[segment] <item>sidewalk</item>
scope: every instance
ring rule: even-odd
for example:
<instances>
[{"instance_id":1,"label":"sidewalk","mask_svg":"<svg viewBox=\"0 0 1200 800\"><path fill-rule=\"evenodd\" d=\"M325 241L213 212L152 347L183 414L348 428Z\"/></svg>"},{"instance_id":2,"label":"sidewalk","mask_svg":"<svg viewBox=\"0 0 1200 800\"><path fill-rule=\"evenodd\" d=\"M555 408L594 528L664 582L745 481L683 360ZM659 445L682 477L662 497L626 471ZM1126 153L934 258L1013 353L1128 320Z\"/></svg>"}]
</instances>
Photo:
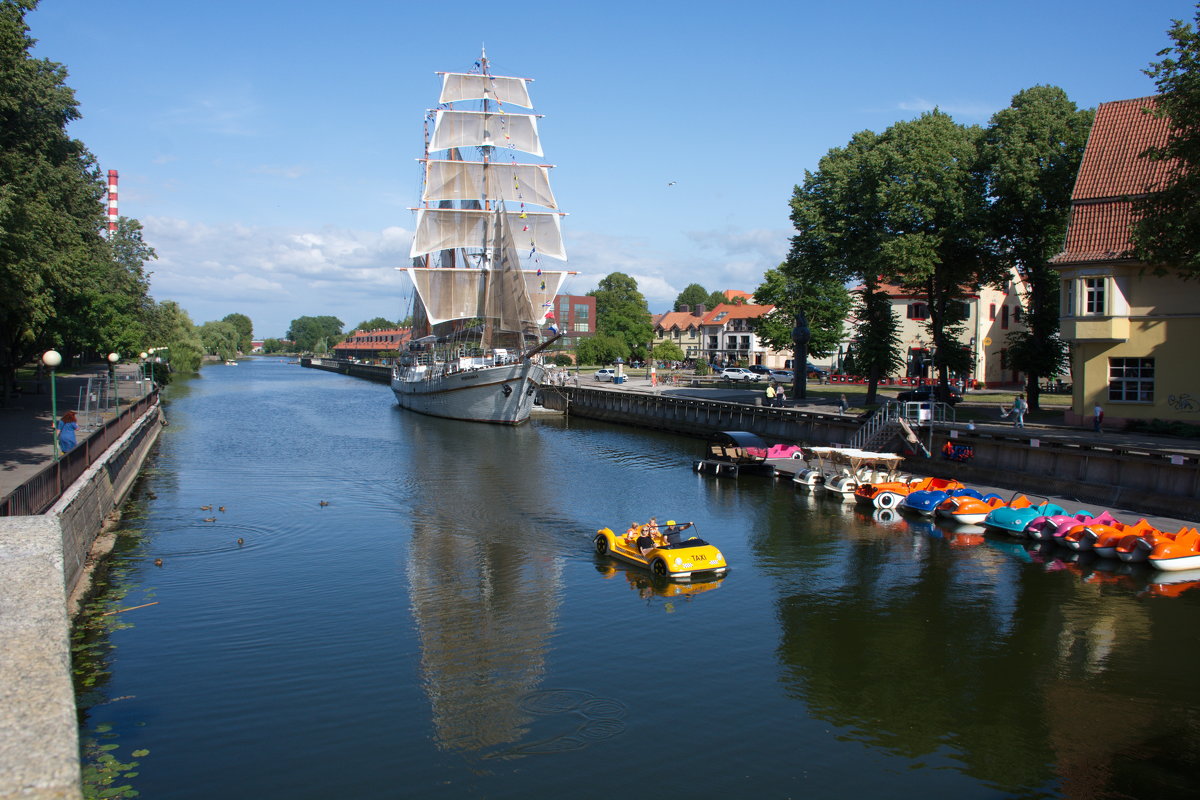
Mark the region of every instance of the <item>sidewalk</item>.
<instances>
[{"instance_id":1,"label":"sidewalk","mask_svg":"<svg viewBox=\"0 0 1200 800\"><path fill-rule=\"evenodd\" d=\"M22 393L11 398L7 406L0 406L0 497L6 496L53 460L53 429L52 425L50 381L48 376L39 382L22 382ZM107 373L107 365L95 364L69 375L56 374L57 411L60 416L68 410L76 410L81 390L86 389L89 378L102 377ZM118 390L122 406L146 393L136 379L138 371L137 364L120 364L117 368L119 379ZM80 418L77 439L81 444L93 431L84 427L84 420ZM104 420L111 419L115 414L109 411L99 416Z\"/></svg>"}]
</instances>

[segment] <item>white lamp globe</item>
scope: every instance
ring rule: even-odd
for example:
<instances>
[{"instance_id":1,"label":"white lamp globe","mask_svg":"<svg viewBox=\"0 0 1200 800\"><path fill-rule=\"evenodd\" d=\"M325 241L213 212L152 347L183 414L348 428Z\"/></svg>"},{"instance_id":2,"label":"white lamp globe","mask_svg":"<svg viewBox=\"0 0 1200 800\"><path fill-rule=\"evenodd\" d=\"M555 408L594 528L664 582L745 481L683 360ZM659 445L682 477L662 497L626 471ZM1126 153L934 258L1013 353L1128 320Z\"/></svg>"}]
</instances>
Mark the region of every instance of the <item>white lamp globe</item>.
<instances>
[{"instance_id":1,"label":"white lamp globe","mask_svg":"<svg viewBox=\"0 0 1200 800\"><path fill-rule=\"evenodd\" d=\"M62 361L62 355L52 349L45 352L42 357L43 364L52 369L58 367Z\"/></svg>"},{"instance_id":2,"label":"white lamp globe","mask_svg":"<svg viewBox=\"0 0 1200 800\"><path fill-rule=\"evenodd\" d=\"M107 360L114 365L120 360L120 356L116 352L111 353L107 356Z\"/></svg>"}]
</instances>

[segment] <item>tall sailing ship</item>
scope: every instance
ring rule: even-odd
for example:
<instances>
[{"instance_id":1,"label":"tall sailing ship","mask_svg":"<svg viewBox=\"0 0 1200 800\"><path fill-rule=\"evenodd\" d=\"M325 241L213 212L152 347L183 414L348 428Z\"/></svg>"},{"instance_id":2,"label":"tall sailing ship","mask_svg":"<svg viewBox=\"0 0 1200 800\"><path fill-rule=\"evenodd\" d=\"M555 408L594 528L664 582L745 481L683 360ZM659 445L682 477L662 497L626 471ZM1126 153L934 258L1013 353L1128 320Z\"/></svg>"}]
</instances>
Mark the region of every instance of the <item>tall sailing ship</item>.
<instances>
[{"instance_id":1,"label":"tall sailing ship","mask_svg":"<svg viewBox=\"0 0 1200 800\"><path fill-rule=\"evenodd\" d=\"M542 268L542 259L565 260L559 209L549 184L549 165L519 161L517 153L542 158L536 114L509 112L511 106L532 110L527 79L491 75L485 54L470 73L443 73L439 107L426 115L422 207L416 209L416 225L411 254L413 265L404 269L414 284L411 341L394 369L391 384L400 407L437 417L516 425L528 419L537 387L545 376L539 353L560 336L553 323L554 299L569 272ZM477 160L463 159L464 151Z\"/></svg>"}]
</instances>

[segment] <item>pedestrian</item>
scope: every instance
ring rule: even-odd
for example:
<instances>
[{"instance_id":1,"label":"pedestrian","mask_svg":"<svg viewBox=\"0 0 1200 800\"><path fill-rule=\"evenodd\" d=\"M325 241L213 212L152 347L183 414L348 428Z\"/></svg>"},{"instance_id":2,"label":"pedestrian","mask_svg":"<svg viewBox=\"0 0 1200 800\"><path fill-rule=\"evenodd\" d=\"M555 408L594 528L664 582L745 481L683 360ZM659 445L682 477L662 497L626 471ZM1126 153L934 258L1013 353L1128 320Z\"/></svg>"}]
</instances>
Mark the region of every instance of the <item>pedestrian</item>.
<instances>
[{"instance_id":1,"label":"pedestrian","mask_svg":"<svg viewBox=\"0 0 1200 800\"><path fill-rule=\"evenodd\" d=\"M776 391L777 404L781 407L785 405L787 400L786 393L782 384L779 384Z\"/></svg>"},{"instance_id":2,"label":"pedestrian","mask_svg":"<svg viewBox=\"0 0 1200 800\"><path fill-rule=\"evenodd\" d=\"M73 411L67 411L62 416L60 420L55 423L58 433L58 445L61 452L65 454L77 446L76 433L78 427L76 415Z\"/></svg>"},{"instance_id":3,"label":"pedestrian","mask_svg":"<svg viewBox=\"0 0 1200 800\"><path fill-rule=\"evenodd\" d=\"M1102 406L1098 402L1094 405L1093 416L1093 421L1094 431L1100 432L1104 414Z\"/></svg>"},{"instance_id":4,"label":"pedestrian","mask_svg":"<svg viewBox=\"0 0 1200 800\"><path fill-rule=\"evenodd\" d=\"M849 406L847 398L843 392L840 396L838 406L840 415L845 415L847 411Z\"/></svg>"},{"instance_id":5,"label":"pedestrian","mask_svg":"<svg viewBox=\"0 0 1200 800\"><path fill-rule=\"evenodd\" d=\"M1014 399L1011 411L1011 413L1014 418L1014 428L1024 428L1023 417L1027 413L1028 407L1023 394L1017 394Z\"/></svg>"},{"instance_id":6,"label":"pedestrian","mask_svg":"<svg viewBox=\"0 0 1200 800\"><path fill-rule=\"evenodd\" d=\"M773 379L766 388L766 397L768 406L775 406L776 391Z\"/></svg>"}]
</instances>

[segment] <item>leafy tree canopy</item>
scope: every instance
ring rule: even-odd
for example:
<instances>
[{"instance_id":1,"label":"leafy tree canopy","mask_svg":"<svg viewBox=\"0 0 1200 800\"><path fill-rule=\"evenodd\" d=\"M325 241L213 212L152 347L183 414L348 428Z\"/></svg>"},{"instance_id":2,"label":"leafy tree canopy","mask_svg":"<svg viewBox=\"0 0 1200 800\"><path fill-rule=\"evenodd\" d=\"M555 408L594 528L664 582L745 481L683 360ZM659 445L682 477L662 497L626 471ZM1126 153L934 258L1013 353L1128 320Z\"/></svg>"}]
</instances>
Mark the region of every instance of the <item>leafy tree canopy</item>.
<instances>
[{"instance_id":1,"label":"leafy tree canopy","mask_svg":"<svg viewBox=\"0 0 1200 800\"><path fill-rule=\"evenodd\" d=\"M237 328L230 323L222 321L211 321L203 324L198 331L206 353L217 356L222 360L227 360L235 358L237 354L239 333Z\"/></svg>"},{"instance_id":2,"label":"leafy tree canopy","mask_svg":"<svg viewBox=\"0 0 1200 800\"><path fill-rule=\"evenodd\" d=\"M648 345L654 336L646 300L638 289L636 280L630 276L616 271L600 281L599 287L587 294L596 298L597 333L617 338L623 341L628 351L622 357L632 354L644 357Z\"/></svg>"},{"instance_id":3,"label":"leafy tree canopy","mask_svg":"<svg viewBox=\"0 0 1200 800\"><path fill-rule=\"evenodd\" d=\"M851 298L843 282L827 274L810 274L800 269L801 261L788 261L777 268L768 270L764 275L764 282L754 292L754 302L776 306L773 312L752 322L755 332L774 349L791 351L794 346L792 334L797 312L803 307L809 324L811 337L808 347L808 354L820 357L834 353L843 337L844 323L851 305Z\"/></svg>"},{"instance_id":4,"label":"leafy tree canopy","mask_svg":"<svg viewBox=\"0 0 1200 800\"><path fill-rule=\"evenodd\" d=\"M355 328L356 331L365 332L390 329L398 327L398 324L381 317L377 317L360 323Z\"/></svg>"},{"instance_id":5,"label":"leafy tree canopy","mask_svg":"<svg viewBox=\"0 0 1200 800\"><path fill-rule=\"evenodd\" d=\"M674 310L679 310L685 306L690 310L699 304L704 304L709 308L713 308L709 305L710 299L710 293L697 283L692 283L686 287L677 297L674 306Z\"/></svg>"},{"instance_id":6,"label":"leafy tree canopy","mask_svg":"<svg viewBox=\"0 0 1200 800\"><path fill-rule=\"evenodd\" d=\"M600 365L613 363L618 358L629 359L632 350L622 337L609 334L598 333L590 337L581 338L575 350L576 357L580 364L595 364Z\"/></svg>"},{"instance_id":7,"label":"leafy tree canopy","mask_svg":"<svg viewBox=\"0 0 1200 800\"><path fill-rule=\"evenodd\" d=\"M342 334L343 324L340 320L332 316L302 316L291 322L286 338L294 342L298 352L315 352L320 345L327 349Z\"/></svg>"},{"instance_id":8,"label":"leafy tree canopy","mask_svg":"<svg viewBox=\"0 0 1200 800\"><path fill-rule=\"evenodd\" d=\"M253 347L253 324L251 319L246 315L239 313L231 313L222 318L222 322L228 323L236 329L238 334L237 341L237 350L242 353L249 353Z\"/></svg>"},{"instance_id":9,"label":"leafy tree canopy","mask_svg":"<svg viewBox=\"0 0 1200 800\"><path fill-rule=\"evenodd\" d=\"M681 361L685 360L686 356L680 345L673 341L669 340L655 343L652 349L652 358L659 361Z\"/></svg>"},{"instance_id":10,"label":"leafy tree canopy","mask_svg":"<svg viewBox=\"0 0 1200 800\"><path fill-rule=\"evenodd\" d=\"M1200 192L1200 31L1200 7L1195 14L1196 25L1175 19L1168 33L1174 45L1159 51L1160 61L1152 63L1145 73L1154 79L1159 92L1154 113L1169 118L1170 136L1165 146L1149 148L1143 155L1150 159L1172 161L1167 185L1160 190L1134 202L1138 218L1132 237L1136 255L1161 275L1174 271L1186 278L1200 278L1200 205L1195 201Z\"/></svg>"}]
</instances>

